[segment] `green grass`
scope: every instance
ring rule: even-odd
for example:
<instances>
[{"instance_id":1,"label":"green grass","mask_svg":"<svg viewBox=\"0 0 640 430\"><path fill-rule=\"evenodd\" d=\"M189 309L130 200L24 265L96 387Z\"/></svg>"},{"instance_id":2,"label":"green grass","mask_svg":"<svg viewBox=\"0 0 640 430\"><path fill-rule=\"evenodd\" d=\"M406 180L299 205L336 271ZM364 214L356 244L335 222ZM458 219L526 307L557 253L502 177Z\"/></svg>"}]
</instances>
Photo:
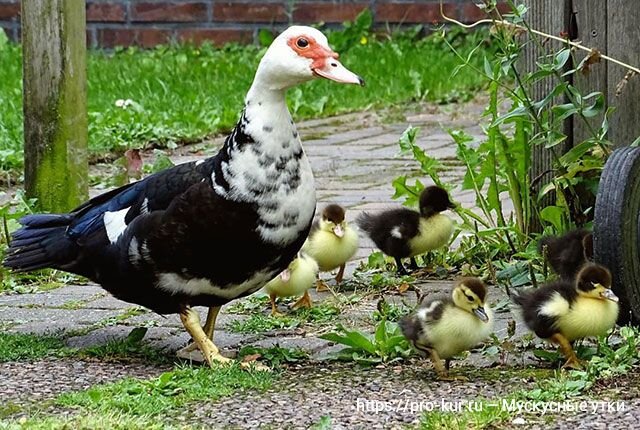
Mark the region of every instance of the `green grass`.
<instances>
[{"instance_id":1,"label":"green grass","mask_svg":"<svg viewBox=\"0 0 640 430\"><path fill-rule=\"evenodd\" d=\"M181 407L188 403L203 400L210 402L232 394L240 390L251 390L266 391L277 376L270 372L245 370L235 365L212 367L185 367L164 373L157 378L146 380L127 378L114 383L94 386L85 391L61 395L56 402L59 406L78 408L106 413L122 413L132 416L146 416L158 414L164 414Z\"/></svg>"},{"instance_id":2,"label":"green grass","mask_svg":"<svg viewBox=\"0 0 640 430\"><path fill-rule=\"evenodd\" d=\"M83 391L62 394L56 399L41 406L36 405L26 410L18 411L14 408L9 408L4 415L5 419L0 419L0 429L69 429L73 428L92 429L172 429L204 428L200 425L188 426L189 418L180 424L170 417L188 417L191 403L206 401L211 402L247 390L262 392L271 387L277 375L270 372L242 370L237 364L232 366L222 366L214 368L201 367L197 368L184 367L164 373L156 378L148 379L127 378L114 383L97 385ZM71 409L71 414L52 416L47 410L53 406ZM11 418L17 412L27 412L23 418Z\"/></svg>"},{"instance_id":3,"label":"green grass","mask_svg":"<svg viewBox=\"0 0 640 430\"><path fill-rule=\"evenodd\" d=\"M340 313L340 309L333 305L325 302L323 303L314 304L312 308L303 308L288 312L287 314L280 316L267 315L260 313L251 314L248 318L235 320L229 322L226 327L229 331L237 333L261 333L273 330L292 329L306 325L319 325L333 322Z\"/></svg>"},{"instance_id":4,"label":"green grass","mask_svg":"<svg viewBox=\"0 0 640 430\"><path fill-rule=\"evenodd\" d=\"M171 362L173 357L162 351L147 344L142 342L148 328L138 327L132 330L126 338L122 339L113 339L104 344L90 347L78 351L79 357L88 357L119 361L127 360L139 360L150 363L166 363Z\"/></svg>"},{"instance_id":5,"label":"green grass","mask_svg":"<svg viewBox=\"0 0 640 430\"><path fill-rule=\"evenodd\" d=\"M108 360L117 361L143 361L149 363L165 363L172 362L173 356L169 356L164 352L141 341L146 333L146 328L134 328L126 338L111 340L104 344L80 349L67 347L63 338L59 336L0 332L0 362L31 360L36 360L48 357L63 357L96 358L104 361Z\"/></svg>"},{"instance_id":6,"label":"green grass","mask_svg":"<svg viewBox=\"0 0 640 430\"><path fill-rule=\"evenodd\" d=\"M220 49L205 45L201 47L187 46L162 46L152 50L127 49L110 52L90 51L88 61L88 98L90 150L94 158L121 152L128 148L148 145L167 146L177 143L199 140L208 135L229 130L235 123L263 50L259 47L230 45ZM315 81L289 91L290 106L296 119L326 116L350 111L388 106L409 101L453 101L469 97L481 84L481 78L467 69L460 70L453 79L452 74L459 62L440 38L434 36L418 40L404 35L390 40L369 37L367 44L354 43L340 58L347 67L364 77L367 83L366 87L345 86L326 81ZM22 164L22 112L21 51L20 47L2 40L0 36L0 169L19 168ZM456 31L452 42L465 54L484 37L481 32L466 36ZM473 57L480 65L489 48L481 48ZM129 99L135 103L125 109L116 106L116 100Z\"/></svg>"},{"instance_id":7,"label":"green grass","mask_svg":"<svg viewBox=\"0 0 640 430\"><path fill-rule=\"evenodd\" d=\"M37 360L48 356L57 355L68 350L61 338L54 336L40 336L31 334L9 333L0 333L0 362L5 362L21 360Z\"/></svg>"}]
</instances>

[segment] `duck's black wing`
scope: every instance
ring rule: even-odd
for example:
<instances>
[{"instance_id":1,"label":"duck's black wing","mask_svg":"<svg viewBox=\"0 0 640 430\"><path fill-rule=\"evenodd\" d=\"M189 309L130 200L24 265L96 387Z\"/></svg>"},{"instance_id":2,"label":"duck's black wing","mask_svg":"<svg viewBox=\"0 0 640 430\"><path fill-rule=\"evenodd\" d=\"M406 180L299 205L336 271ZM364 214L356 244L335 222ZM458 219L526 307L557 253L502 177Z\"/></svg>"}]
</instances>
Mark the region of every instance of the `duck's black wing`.
<instances>
[{"instance_id":1,"label":"duck's black wing","mask_svg":"<svg viewBox=\"0 0 640 430\"><path fill-rule=\"evenodd\" d=\"M23 217L20 221L23 227L12 234L12 240L3 264L16 271L26 271L44 268L56 268L93 278L95 274L87 257L87 251L95 252L101 249L107 250L114 245L136 218L167 209L173 200L194 184L210 180L214 159L203 162L194 162L182 164L152 175L144 179L107 192L89 200L69 213L65 214L36 214Z\"/></svg>"},{"instance_id":2,"label":"duck's black wing","mask_svg":"<svg viewBox=\"0 0 640 430\"><path fill-rule=\"evenodd\" d=\"M367 233L376 246L386 254L398 258L407 257L412 253L409 245L409 240L415 237L419 232L420 214L407 208L399 208L381 212L378 214L361 213L356 221L360 229Z\"/></svg>"}]
</instances>

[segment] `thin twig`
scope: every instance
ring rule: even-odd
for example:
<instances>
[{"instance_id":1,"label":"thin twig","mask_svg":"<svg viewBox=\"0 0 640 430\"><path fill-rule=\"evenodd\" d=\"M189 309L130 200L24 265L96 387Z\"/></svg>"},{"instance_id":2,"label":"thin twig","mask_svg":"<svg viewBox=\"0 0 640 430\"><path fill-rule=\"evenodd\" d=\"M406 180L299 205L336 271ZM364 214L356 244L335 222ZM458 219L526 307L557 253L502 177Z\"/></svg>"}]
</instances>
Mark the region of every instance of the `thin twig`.
<instances>
[{"instance_id":1,"label":"thin twig","mask_svg":"<svg viewBox=\"0 0 640 430\"><path fill-rule=\"evenodd\" d=\"M525 27L502 20L483 19L470 24L465 24L455 19L446 16L444 10L442 0L440 0L440 13L444 20L455 24L464 28L473 28L482 24L500 24L506 27L515 28L526 31ZM585 46L580 43L556 36L534 29L528 29L533 33L537 35L556 40L587 52L593 53L593 49ZM640 74L640 68L635 67L601 53L600 56L601 58L621 66L638 74Z\"/></svg>"}]
</instances>

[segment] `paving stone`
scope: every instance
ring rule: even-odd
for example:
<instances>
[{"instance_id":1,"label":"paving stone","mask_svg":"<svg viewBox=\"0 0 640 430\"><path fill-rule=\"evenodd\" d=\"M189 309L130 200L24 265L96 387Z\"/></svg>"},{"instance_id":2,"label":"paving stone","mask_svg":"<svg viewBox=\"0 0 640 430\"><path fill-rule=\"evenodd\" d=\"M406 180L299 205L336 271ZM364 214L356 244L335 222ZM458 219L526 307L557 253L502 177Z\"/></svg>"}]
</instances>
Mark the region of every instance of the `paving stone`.
<instances>
[{"instance_id":1,"label":"paving stone","mask_svg":"<svg viewBox=\"0 0 640 430\"><path fill-rule=\"evenodd\" d=\"M0 295L0 306L29 306L52 307L59 307L73 302L90 300L94 297L100 296L104 290L96 285L69 285L49 291L29 294L14 294Z\"/></svg>"}]
</instances>

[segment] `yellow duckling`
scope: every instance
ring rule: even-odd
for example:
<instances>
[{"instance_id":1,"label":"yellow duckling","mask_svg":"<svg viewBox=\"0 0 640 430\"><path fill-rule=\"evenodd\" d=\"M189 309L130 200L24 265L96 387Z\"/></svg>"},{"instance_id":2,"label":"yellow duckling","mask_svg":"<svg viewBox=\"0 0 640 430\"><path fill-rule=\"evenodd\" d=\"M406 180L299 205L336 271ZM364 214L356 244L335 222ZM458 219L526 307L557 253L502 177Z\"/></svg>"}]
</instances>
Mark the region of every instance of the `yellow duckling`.
<instances>
[{"instance_id":1,"label":"yellow duckling","mask_svg":"<svg viewBox=\"0 0 640 430\"><path fill-rule=\"evenodd\" d=\"M514 301L521 306L523 317L527 326L539 336L559 345L567 360L563 367L580 368L581 365L571 345L572 341L586 337L606 335L615 325L619 311L618 298L611 289L612 280L610 271L600 264L588 263L583 265L573 282L563 280L550 283L538 288L514 296Z\"/></svg>"},{"instance_id":2,"label":"yellow duckling","mask_svg":"<svg viewBox=\"0 0 640 430\"><path fill-rule=\"evenodd\" d=\"M292 261L286 269L264 286L265 292L269 295L272 309L271 314L275 316L281 314L277 309L275 299L278 297L303 296L291 307L294 309L300 307L305 307L309 308L313 305L307 290L313 285L318 273L318 265L314 259L309 256L302 254L298 254L297 258Z\"/></svg>"},{"instance_id":3,"label":"yellow duckling","mask_svg":"<svg viewBox=\"0 0 640 430\"><path fill-rule=\"evenodd\" d=\"M476 346L487 338L492 331L494 320L492 311L486 304L487 289L484 283L477 278L467 277L461 279L454 288L451 297L437 298L425 301L411 314L403 318L400 322L401 329L405 337L412 343L415 348L430 357L439 379L444 380L466 380L466 377L450 377L448 374L450 358ZM445 366L441 363L445 358Z\"/></svg>"},{"instance_id":4,"label":"yellow duckling","mask_svg":"<svg viewBox=\"0 0 640 430\"><path fill-rule=\"evenodd\" d=\"M368 234L371 239L382 252L396 259L398 274L408 275L407 269L403 265L401 259L411 257L411 268L415 271L418 267L414 257L443 246L447 244L453 232L454 226L453 222L448 216L439 213L456 206L450 201L447 191L437 186L429 186L422 191L419 201L420 212L405 208L387 210L375 215L364 213L359 216L357 222L359 227Z\"/></svg>"},{"instance_id":5,"label":"yellow duckling","mask_svg":"<svg viewBox=\"0 0 640 430\"><path fill-rule=\"evenodd\" d=\"M335 279L338 284L342 282L346 263L357 251L359 239L355 230L349 226L345 219L345 209L338 204L331 204L325 207L320 218L312 226L309 236L302 249L318 263L319 270L324 272L339 269ZM318 291L326 290L326 285L318 280Z\"/></svg>"}]
</instances>

